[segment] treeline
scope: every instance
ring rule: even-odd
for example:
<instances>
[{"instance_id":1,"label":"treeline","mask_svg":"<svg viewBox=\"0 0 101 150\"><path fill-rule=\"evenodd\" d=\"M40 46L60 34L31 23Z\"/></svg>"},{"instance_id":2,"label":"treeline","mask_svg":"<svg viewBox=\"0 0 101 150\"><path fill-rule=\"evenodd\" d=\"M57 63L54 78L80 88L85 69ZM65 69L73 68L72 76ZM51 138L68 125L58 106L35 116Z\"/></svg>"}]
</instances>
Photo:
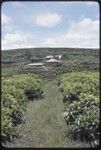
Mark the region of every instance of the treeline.
<instances>
[{"instance_id":1,"label":"treeline","mask_svg":"<svg viewBox=\"0 0 101 150\"><path fill-rule=\"evenodd\" d=\"M35 99L43 98L44 96L43 83L41 79L38 76L29 74L30 75L26 75L22 74L23 75L16 75L10 78L4 79L3 77L2 82L2 92L1 99L2 97L1 104L1 134L2 142L9 140L11 141L14 137L18 136L19 131L21 124L25 119L24 113L25 113L28 101L32 101Z\"/></svg>"},{"instance_id":2,"label":"treeline","mask_svg":"<svg viewBox=\"0 0 101 150\"><path fill-rule=\"evenodd\" d=\"M99 73L97 72L90 72L84 71L86 72L76 72L63 74L60 78L58 83L60 91L62 92L64 97L63 100L65 107L64 117L66 122L68 126L70 131L69 133L74 139L78 139L84 141L90 142L91 146L93 146L94 147L99 145L100 132L99 125L99 115L100 111L99 104L100 106L99 95Z\"/></svg>"},{"instance_id":3,"label":"treeline","mask_svg":"<svg viewBox=\"0 0 101 150\"><path fill-rule=\"evenodd\" d=\"M74 59L79 57L80 59L82 56L83 60L85 57L89 57L89 56L93 58L99 57L99 49L92 49L76 48L28 48L24 49L20 49L10 50L3 50L2 53L2 61L8 61L21 62L30 61L31 58L43 58L47 56L48 55L62 55L64 59L71 59L75 58Z\"/></svg>"},{"instance_id":4,"label":"treeline","mask_svg":"<svg viewBox=\"0 0 101 150\"><path fill-rule=\"evenodd\" d=\"M10 76L16 74L20 74L24 73L24 74L28 73L32 73L39 74L44 77L48 77L47 78L52 76L52 78L57 76L58 74L75 71L82 71L86 70L91 71L93 70L98 71L99 69L99 49L91 49L67 48L33 48L29 49L22 49L10 50L2 51L2 76ZM37 68L38 69L34 68L26 67L27 64L31 63L32 60L40 59L40 60L45 58L45 57L49 55L62 55L62 63L61 67L53 67L47 71L43 69Z\"/></svg>"}]
</instances>

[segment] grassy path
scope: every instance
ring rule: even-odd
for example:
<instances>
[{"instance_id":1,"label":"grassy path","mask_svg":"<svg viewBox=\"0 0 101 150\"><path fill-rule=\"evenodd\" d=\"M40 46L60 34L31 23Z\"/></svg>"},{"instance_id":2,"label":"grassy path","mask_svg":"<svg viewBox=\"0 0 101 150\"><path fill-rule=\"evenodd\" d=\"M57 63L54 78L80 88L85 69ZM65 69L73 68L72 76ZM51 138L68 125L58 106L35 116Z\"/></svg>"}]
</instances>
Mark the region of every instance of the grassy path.
<instances>
[{"instance_id":1,"label":"grassy path","mask_svg":"<svg viewBox=\"0 0 101 150\"><path fill-rule=\"evenodd\" d=\"M72 141L66 137L66 134L67 126L63 118L63 114L62 116L64 106L63 105L61 92L60 94L55 84L55 83L50 82L50 83L46 85L45 94L45 99L43 99L38 101L34 101L29 103L27 109L26 119L26 123L22 125L22 126L19 139L16 139L14 143L9 143L8 142L7 147L84 147L84 145L83 144Z\"/></svg>"}]
</instances>

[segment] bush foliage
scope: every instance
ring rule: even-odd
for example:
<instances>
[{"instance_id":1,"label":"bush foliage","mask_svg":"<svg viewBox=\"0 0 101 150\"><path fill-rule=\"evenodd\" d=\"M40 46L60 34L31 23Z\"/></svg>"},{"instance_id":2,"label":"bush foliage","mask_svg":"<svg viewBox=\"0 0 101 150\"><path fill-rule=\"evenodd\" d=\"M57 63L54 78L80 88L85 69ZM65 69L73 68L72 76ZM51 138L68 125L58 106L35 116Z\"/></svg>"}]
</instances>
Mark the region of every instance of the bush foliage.
<instances>
[{"instance_id":1,"label":"bush foliage","mask_svg":"<svg viewBox=\"0 0 101 150\"><path fill-rule=\"evenodd\" d=\"M59 87L62 92L63 92L65 105L65 114L64 116L67 123L67 125L69 125L71 126L71 130L73 137L83 140L91 141L95 141L94 142L99 139L99 73L97 72L74 72L72 73L67 73L61 76L59 82Z\"/></svg>"},{"instance_id":2,"label":"bush foliage","mask_svg":"<svg viewBox=\"0 0 101 150\"><path fill-rule=\"evenodd\" d=\"M20 124L22 123L23 119L24 112L26 111L26 108L28 100L32 100L35 98L41 98L44 96L43 89L43 85L41 80L38 76L34 75L17 75L7 79L2 79L2 93L1 110L1 133L2 141L11 140L12 140L13 137L17 136L17 134L19 130Z\"/></svg>"}]
</instances>

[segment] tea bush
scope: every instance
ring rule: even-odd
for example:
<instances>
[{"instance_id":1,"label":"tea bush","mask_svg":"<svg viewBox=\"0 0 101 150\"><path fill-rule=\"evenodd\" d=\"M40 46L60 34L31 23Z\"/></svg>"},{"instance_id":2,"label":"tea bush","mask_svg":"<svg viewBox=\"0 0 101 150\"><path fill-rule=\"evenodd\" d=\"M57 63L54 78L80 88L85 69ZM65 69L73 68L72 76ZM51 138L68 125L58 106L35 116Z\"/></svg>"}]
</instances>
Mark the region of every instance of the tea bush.
<instances>
[{"instance_id":1,"label":"tea bush","mask_svg":"<svg viewBox=\"0 0 101 150\"><path fill-rule=\"evenodd\" d=\"M2 96L1 105L1 135L2 141L11 140L13 139L13 137L17 136L19 129L20 125L23 121L24 112L26 111L27 103L31 94L36 93L37 93L37 98L43 97L44 95L43 88L43 84L41 80L38 76L34 75L17 75L10 78L4 79L3 77L2 82L2 88L1 92L2 92L1 98ZM31 100L33 100L35 95L34 95ZM31 90L31 93L27 93L30 92Z\"/></svg>"},{"instance_id":2,"label":"tea bush","mask_svg":"<svg viewBox=\"0 0 101 150\"><path fill-rule=\"evenodd\" d=\"M59 82L59 87L62 92L63 92L65 105L65 116L64 116L67 123L67 125L71 126L71 133L77 140L77 138L81 140L86 140L90 142L92 141L94 142L97 140L99 140L99 112L99 88L99 73L97 72L76 72L74 73L67 73L61 76Z\"/></svg>"}]
</instances>

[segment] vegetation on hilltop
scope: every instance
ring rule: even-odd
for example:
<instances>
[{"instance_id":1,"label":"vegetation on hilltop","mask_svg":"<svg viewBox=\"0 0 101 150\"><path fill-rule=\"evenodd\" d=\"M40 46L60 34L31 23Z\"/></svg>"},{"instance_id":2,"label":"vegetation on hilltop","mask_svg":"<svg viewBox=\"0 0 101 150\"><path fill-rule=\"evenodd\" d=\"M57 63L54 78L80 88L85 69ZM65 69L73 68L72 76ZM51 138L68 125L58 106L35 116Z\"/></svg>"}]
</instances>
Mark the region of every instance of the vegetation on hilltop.
<instances>
[{"instance_id":1,"label":"vegetation on hilltop","mask_svg":"<svg viewBox=\"0 0 101 150\"><path fill-rule=\"evenodd\" d=\"M76 71L93 70L98 71L99 69L99 50L97 49L92 49L66 48L31 48L29 49L24 49L6 50L2 51L2 76L10 76L15 74L30 73L34 73L39 74L44 77L47 77L52 78L57 76L57 74L61 74L62 73ZM24 66L30 63L32 59L45 59L46 55L47 57L49 55L62 55L62 63L61 67L54 67L50 70L46 71L43 69L35 69L27 68Z\"/></svg>"}]
</instances>

